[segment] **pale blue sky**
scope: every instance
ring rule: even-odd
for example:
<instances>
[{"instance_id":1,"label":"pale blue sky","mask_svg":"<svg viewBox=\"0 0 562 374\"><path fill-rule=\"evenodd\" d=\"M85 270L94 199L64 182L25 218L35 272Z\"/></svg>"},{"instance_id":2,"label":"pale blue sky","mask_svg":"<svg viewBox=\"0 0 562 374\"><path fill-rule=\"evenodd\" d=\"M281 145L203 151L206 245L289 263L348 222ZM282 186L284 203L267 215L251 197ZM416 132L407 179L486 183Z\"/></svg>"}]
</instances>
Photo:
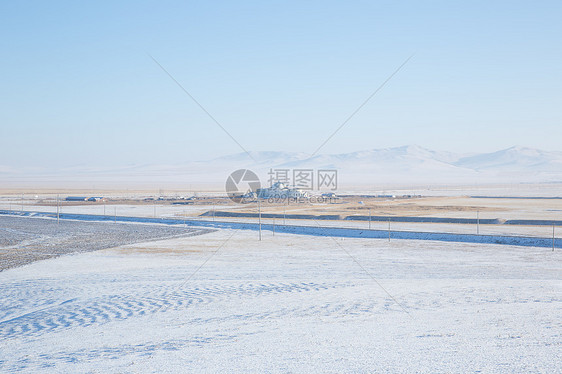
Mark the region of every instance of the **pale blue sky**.
<instances>
[{"instance_id":1,"label":"pale blue sky","mask_svg":"<svg viewBox=\"0 0 562 374\"><path fill-rule=\"evenodd\" d=\"M503 1L439 2L362 1L190 2L83 2L7 1L0 4L1 59L0 64L0 166L45 166L178 163L241 152L239 148L147 57L150 52L246 149L312 152L412 53L416 56L320 152L337 153L410 144L451 151L491 151L517 144L552 150L562 150L562 1Z\"/></svg>"}]
</instances>

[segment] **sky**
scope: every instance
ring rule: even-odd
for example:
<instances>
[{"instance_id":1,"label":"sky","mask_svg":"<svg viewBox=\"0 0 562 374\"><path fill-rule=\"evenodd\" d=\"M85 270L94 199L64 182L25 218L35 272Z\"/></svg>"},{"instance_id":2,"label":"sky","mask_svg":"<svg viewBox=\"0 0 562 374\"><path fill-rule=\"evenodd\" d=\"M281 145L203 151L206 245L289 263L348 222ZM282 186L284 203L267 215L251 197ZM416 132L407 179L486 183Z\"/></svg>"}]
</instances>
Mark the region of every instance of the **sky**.
<instances>
[{"instance_id":1,"label":"sky","mask_svg":"<svg viewBox=\"0 0 562 374\"><path fill-rule=\"evenodd\" d=\"M151 55L246 150L259 151L314 152L408 57L413 56L360 111L355 114L319 153L340 153L413 144L433 149L460 152L486 152L519 145L554 151L562 151L562 48L562 2L558 1L425 1L237 1L134 1L106 2L21 1L0 3L0 166L57 167L88 165L177 164L242 152L241 148L152 60Z\"/></svg>"}]
</instances>

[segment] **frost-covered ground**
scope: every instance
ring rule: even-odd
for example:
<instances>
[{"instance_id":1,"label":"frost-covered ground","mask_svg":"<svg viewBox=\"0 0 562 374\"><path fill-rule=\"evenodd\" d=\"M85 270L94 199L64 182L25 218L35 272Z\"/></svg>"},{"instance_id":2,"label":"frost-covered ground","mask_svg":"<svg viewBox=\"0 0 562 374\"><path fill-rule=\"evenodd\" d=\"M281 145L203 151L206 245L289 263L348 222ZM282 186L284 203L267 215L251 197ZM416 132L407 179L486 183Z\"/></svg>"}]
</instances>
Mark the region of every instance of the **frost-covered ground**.
<instances>
[{"instance_id":1,"label":"frost-covered ground","mask_svg":"<svg viewBox=\"0 0 562 374\"><path fill-rule=\"evenodd\" d=\"M208 232L210 229L200 229L163 225L152 225L60 220L24 217L0 215L0 271L33 262L70 253L91 251L135 243L177 236L198 235Z\"/></svg>"},{"instance_id":2,"label":"frost-covered ground","mask_svg":"<svg viewBox=\"0 0 562 374\"><path fill-rule=\"evenodd\" d=\"M562 253L541 248L412 241L396 241L318 237L265 233L262 242L257 242L257 232L222 230L198 236L165 240L55 258L0 272L0 371L16 372L254 372L560 372L562 334Z\"/></svg>"}]
</instances>

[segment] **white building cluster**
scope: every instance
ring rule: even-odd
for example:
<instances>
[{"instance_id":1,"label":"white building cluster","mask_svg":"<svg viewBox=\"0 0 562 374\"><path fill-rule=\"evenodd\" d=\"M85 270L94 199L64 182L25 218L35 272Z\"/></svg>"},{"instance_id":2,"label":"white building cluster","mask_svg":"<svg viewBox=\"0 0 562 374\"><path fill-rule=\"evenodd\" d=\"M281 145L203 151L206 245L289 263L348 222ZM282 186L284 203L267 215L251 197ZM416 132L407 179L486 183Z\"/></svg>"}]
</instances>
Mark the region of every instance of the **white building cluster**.
<instances>
[{"instance_id":1,"label":"white building cluster","mask_svg":"<svg viewBox=\"0 0 562 374\"><path fill-rule=\"evenodd\" d=\"M264 199L268 199L272 198L279 199L285 199L289 198L293 199L300 198L308 198L308 192L293 188L288 187L281 182L275 182L271 187L267 188L261 188L256 191L259 198Z\"/></svg>"}]
</instances>

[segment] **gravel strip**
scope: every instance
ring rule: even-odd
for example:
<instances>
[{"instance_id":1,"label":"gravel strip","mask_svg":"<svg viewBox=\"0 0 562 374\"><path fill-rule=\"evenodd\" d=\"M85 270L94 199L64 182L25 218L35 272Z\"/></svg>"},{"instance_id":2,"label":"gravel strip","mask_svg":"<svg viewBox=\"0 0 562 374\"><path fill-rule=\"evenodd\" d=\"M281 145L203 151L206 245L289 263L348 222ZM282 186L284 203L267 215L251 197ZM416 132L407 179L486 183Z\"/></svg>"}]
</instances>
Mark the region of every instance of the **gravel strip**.
<instances>
[{"instance_id":1,"label":"gravel strip","mask_svg":"<svg viewBox=\"0 0 562 374\"><path fill-rule=\"evenodd\" d=\"M100 222L68 221L61 220L59 224L54 220L24 217L0 216L0 271L10 268L21 266L36 261L59 256L65 254L87 252L130 244L181 236L191 236L204 234L216 230L200 228L187 228L175 226Z\"/></svg>"}]
</instances>

